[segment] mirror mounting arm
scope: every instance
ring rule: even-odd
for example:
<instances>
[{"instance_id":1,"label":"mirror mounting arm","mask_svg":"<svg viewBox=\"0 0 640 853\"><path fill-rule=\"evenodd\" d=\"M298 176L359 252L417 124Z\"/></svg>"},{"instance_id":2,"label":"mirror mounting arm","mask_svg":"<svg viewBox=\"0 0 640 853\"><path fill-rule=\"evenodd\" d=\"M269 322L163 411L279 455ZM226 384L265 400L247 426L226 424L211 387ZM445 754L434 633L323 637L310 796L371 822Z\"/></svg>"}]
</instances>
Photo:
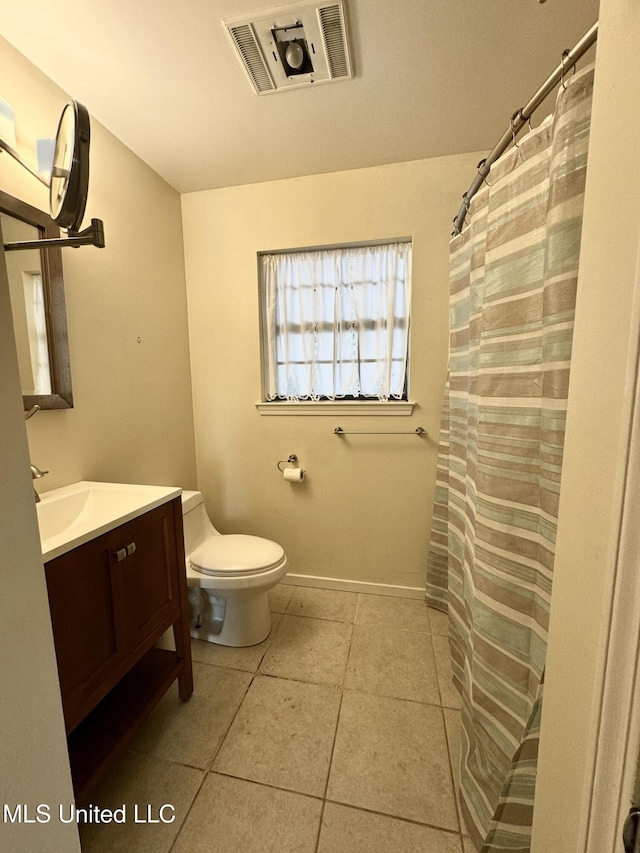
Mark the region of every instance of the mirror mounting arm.
<instances>
[{"instance_id":1,"label":"mirror mounting arm","mask_svg":"<svg viewBox=\"0 0 640 853\"><path fill-rule=\"evenodd\" d=\"M79 232L74 232L70 230L68 238L59 238L45 239L34 241L23 241L4 244L4 251L15 251L38 248L37 249L56 246L63 247L72 247L76 248L85 245L92 245L98 248L105 248L104 228L102 220L98 219L91 219L91 226Z\"/></svg>"}]
</instances>

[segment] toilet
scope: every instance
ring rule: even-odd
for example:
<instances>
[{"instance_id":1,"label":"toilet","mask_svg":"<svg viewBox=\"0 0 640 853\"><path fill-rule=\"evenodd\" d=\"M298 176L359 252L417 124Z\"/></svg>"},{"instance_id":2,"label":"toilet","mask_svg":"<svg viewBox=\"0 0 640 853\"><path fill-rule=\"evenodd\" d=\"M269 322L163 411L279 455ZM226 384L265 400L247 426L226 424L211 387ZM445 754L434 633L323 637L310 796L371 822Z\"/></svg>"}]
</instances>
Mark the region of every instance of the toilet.
<instances>
[{"instance_id":1,"label":"toilet","mask_svg":"<svg viewBox=\"0 0 640 853\"><path fill-rule=\"evenodd\" d=\"M240 647L255 645L263 641L270 633L271 623L268 592L285 576L287 561L283 548L271 540L244 534L220 534L212 525L204 505L202 493L197 491L182 491L182 501L188 592L191 609L191 637L227 646Z\"/></svg>"}]
</instances>

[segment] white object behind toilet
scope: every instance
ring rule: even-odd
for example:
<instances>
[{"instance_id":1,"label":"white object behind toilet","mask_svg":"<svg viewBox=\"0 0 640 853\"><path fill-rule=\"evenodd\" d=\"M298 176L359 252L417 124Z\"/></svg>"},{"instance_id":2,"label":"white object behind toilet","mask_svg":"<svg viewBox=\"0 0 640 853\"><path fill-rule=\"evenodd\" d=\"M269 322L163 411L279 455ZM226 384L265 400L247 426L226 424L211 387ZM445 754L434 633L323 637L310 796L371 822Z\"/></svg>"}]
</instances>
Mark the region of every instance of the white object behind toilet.
<instances>
[{"instance_id":1,"label":"white object behind toilet","mask_svg":"<svg viewBox=\"0 0 640 853\"><path fill-rule=\"evenodd\" d=\"M272 627L267 593L285 575L287 559L282 548L270 540L242 534L220 534L211 523L204 506L202 493L195 491L183 491L182 498L187 580L192 611L191 636L211 642L231 646L245 646L257 644L267 637Z\"/></svg>"}]
</instances>

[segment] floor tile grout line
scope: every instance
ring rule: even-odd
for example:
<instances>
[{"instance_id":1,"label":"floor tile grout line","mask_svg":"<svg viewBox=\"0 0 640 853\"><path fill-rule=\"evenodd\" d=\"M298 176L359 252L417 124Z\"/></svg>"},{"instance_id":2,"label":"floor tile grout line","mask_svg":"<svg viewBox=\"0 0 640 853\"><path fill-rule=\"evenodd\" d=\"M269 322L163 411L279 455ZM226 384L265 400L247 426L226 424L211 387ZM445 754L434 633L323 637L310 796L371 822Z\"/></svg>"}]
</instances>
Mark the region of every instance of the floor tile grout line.
<instances>
[{"instance_id":1,"label":"floor tile grout line","mask_svg":"<svg viewBox=\"0 0 640 853\"><path fill-rule=\"evenodd\" d=\"M442 719L450 775L452 779L452 788L454 799L454 805L458 830L454 830L419 821L353 805L334 800L328 797L328 792L342 708L352 650L357 614L360 602L360 593L358 597L345 669L342 682L340 704L329 765L316 846L316 853L318 852L325 811L327 803L333 803L355 809L367 813L385 816L395 820L404 821L419 826L426 826L459 837L462 847L464 843L460 831L461 827L452 775L452 766L441 692L435 661L435 652L431 643L431 655L436 675L436 679L440 701L439 705ZM422 703L415 700L404 700L408 701L416 701L416 704L433 705L433 703ZM350 691L356 693L362 691Z\"/></svg>"},{"instance_id":2,"label":"floor tile grout line","mask_svg":"<svg viewBox=\"0 0 640 853\"><path fill-rule=\"evenodd\" d=\"M258 670L248 670L217 663L208 663L197 661L204 666L214 666L223 669L230 669L236 672L248 675L279 679L287 681L291 681L302 684L309 684L322 687L338 689L348 693L356 693L368 696L398 700L431 707L441 707L447 710L457 711L461 709L451 705L443 705L441 700L437 701L425 701L409 697L370 691L364 689L345 687L326 681L313 681L308 679L298 678L291 676L286 676L265 672Z\"/></svg>"},{"instance_id":3,"label":"floor tile grout line","mask_svg":"<svg viewBox=\"0 0 640 853\"><path fill-rule=\"evenodd\" d=\"M458 831L461 836L462 834L462 825L460 812L456 792L457 787L455 774L453 768L453 763L449 738L446 722L445 710L444 706L441 706L441 713L446 743L450 777L453 795L456 818L458 825Z\"/></svg>"},{"instance_id":4,"label":"floor tile grout line","mask_svg":"<svg viewBox=\"0 0 640 853\"><path fill-rule=\"evenodd\" d=\"M312 684L317 686L340 689L350 693L358 693L368 696L376 696L382 698L396 699L421 705L425 705L433 707L442 707L449 710L457 711L461 710L453 705L443 704L438 682L439 701L425 701L409 697L352 688L325 681L314 681L297 677L279 675L261 671L257 669L253 670L241 669L227 664L199 661L195 661L204 666L211 666L230 670L247 675L258 675L268 678L276 678L303 684ZM350 644L349 657L351 650L351 642Z\"/></svg>"},{"instance_id":5,"label":"floor tile grout line","mask_svg":"<svg viewBox=\"0 0 640 853\"><path fill-rule=\"evenodd\" d=\"M354 621L350 619L344 619L332 618L315 614L293 613L288 611L281 614L283 617L307 619L313 619L317 621L341 624L354 624Z\"/></svg>"},{"instance_id":6,"label":"floor tile grout line","mask_svg":"<svg viewBox=\"0 0 640 853\"><path fill-rule=\"evenodd\" d=\"M322 795L313 794L273 783L263 781L259 781L246 776L239 775L228 770L216 769L207 770L205 775L215 775L248 783L272 790L287 793L306 798L319 802L323 801Z\"/></svg>"},{"instance_id":7,"label":"floor tile grout line","mask_svg":"<svg viewBox=\"0 0 640 853\"><path fill-rule=\"evenodd\" d=\"M199 664L227 669L231 669L235 671L247 673L256 673L264 657L268 650L282 620L278 620L278 624L272 628L268 636L262 643L268 642L264 648L259 660L254 668L246 669L226 663L215 661L205 661L194 658L192 652L192 661ZM197 642L203 642L209 645L215 645L216 648L232 648L226 646L213 644L198 638L191 638ZM270 615L278 615L283 616L275 611L270 611Z\"/></svg>"},{"instance_id":8,"label":"floor tile grout line","mask_svg":"<svg viewBox=\"0 0 640 853\"><path fill-rule=\"evenodd\" d=\"M317 795L263 781L259 781L227 771L212 769L204 772L201 768L195 768L204 773L204 780L210 775L215 775L255 785L272 790L291 794L327 804L340 806L367 814L377 815L419 827L425 827L455 836L461 836L460 831L434 823L396 814L392 812L378 810L355 804L323 795Z\"/></svg>"},{"instance_id":9,"label":"floor tile grout line","mask_svg":"<svg viewBox=\"0 0 640 853\"><path fill-rule=\"evenodd\" d=\"M178 841L180 835L192 810L196 800L206 780L210 774L214 763L239 712L254 681L256 673L252 672L250 680L234 714L221 739L210 763L205 767L202 781L193 799L180 828L168 852L172 853Z\"/></svg>"},{"instance_id":10,"label":"floor tile grout line","mask_svg":"<svg viewBox=\"0 0 640 853\"><path fill-rule=\"evenodd\" d=\"M301 613L280 613L282 617L287 617L291 619L314 619L318 622L331 622L340 625L352 625L359 628L373 628L382 631L397 631L406 634L419 634L420 636L437 637L444 636L441 634L435 634L428 629L424 630L417 628L407 628L404 626L394 626L390 627L376 622L358 622L354 619L333 619L327 616L318 616L317 614Z\"/></svg>"},{"instance_id":11,"label":"floor tile grout line","mask_svg":"<svg viewBox=\"0 0 640 853\"><path fill-rule=\"evenodd\" d=\"M271 630L268 636L269 642L255 669L249 673L251 677L243 696L232 718L223 735L213 758L205 772L211 772L214 763L219 754L228 735L239 713L256 678L259 674L259 668L281 623L281 619L273 630Z\"/></svg>"},{"instance_id":12,"label":"floor tile grout line","mask_svg":"<svg viewBox=\"0 0 640 853\"><path fill-rule=\"evenodd\" d=\"M349 648L347 653L340 691L340 700L336 720L332 745L325 784L317 836L316 838L315 853L318 853L323 826L329 786L334 755L343 703L345 686L351 653L355 626L355 618L358 606L359 594L356 603L356 612L354 612L354 622L351 623L351 632L349 642Z\"/></svg>"},{"instance_id":13,"label":"floor tile grout line","mask_svg":"<svg viewBox=\"0 0 640 853\"><path fill-rule=\"evenodd\" d=\"M240 702L231 720L225 730L224 734L221 738L219 744L211 761L206 769L206 772L210 772L217 758L232 727L255 680L257 673L251 673L251 678Z\"/></svg>"},{"instance_id":14,"label":"floor tile grout line","mask_svg":"<svg viewBox=\"0 0 640 853\"><path fill-rule=\"evenodd\" d=\"M357 595L356 606L354 614L353 625L357 624L358 620L358 615L361 603L361 595L359 592Z\"/></svg>"},{"instance_id":15,"label":"floor tile grout line","mask_svg":"<svg viewBox=\"0 0 640 853\"><path fill-rule=\"evenodd\" d=\"M208 771L206 767L197 766L189 763L165 757L160 757L152 752L145 752L139 749L131 748L127 748L123 754L129 752L135 755L147 757L181 767L202 772L206 774Z\"/></svg>"},{"instance_id":16,"label":"floor tile grout line","mask_svg":"<svg viewBox=\"0 0 640 853\"><path fill-rule=\"evenodd\" d=\"M408 824L419 827L424 827L454 836L461 836L459 830L448 828L441 825L391 813L372 809L336 799L326 798L325 802L329 804L340 806L367 814L377 815Z\"/></svg>"},{"instance_id":17,"label":"floor tile grout line","mask_svg":"<svg viewBox=\"0 0 640 853\"><path fill-rule=\"evenodd\" d=\"M167 852L168 853L172 853L179 839L181 833L185 826L196 800L202 789L208 776L208 771L204 770L201 782L194 796L177 833Z\"/></svg>"},{"instance_id":18,"label":"floor tile grout line","mask_svg":"<svg viewBox=\"0 0 640 853\"><path fill-rule=\"evenodd\" d=\"M354 624L352 619L343 619L320 616L316 614L295 613L287 612L281 615L291 618L314 619L318 621L335 623L340 624Z\"/></svg>"},{"instance_id":19,"label":"floor tile grout line","mask_svg":"<svg viewBox=\"0 0 640 853\"><path fill-rule=\"evenodd\" d=\"M183 822L182 827L206 778L210 775L215 775L244 782L314 800L323 803L322 815L327 803L341 806L368 814L378 815L421 827L428 827L438 831L460 836L464 838L466 834L459 830L401 815L390 812L377 810L328 796L328 790L329 772L327 778L324 793L320 795L310 793L264 781L260 781L226 770L216 769L212 767L204 768L172 760L130 750L138 755L142 755L202 773L203 779L195 795ZM336 735L334 735L334 748L338 724L336 722Z\"/></svg>"},{"instance_id":20,"label":"floor tile grout line","mask_svg":"<svg viewBox=\"0 0 640 853\"><path fill-rule=\"evenodd\" d=\"M293 595L283 610L274 612L280 612L282 616L316 619L322 621L337 622L346 624L363 625L373 627L380 627L381 629L388 630L388 626L381 626L379 622L358 622L358 614L360 607L360 600L363 595L376 597L384 600L397 598L393 596L378 595L366 593L356 593L348 591L330 590L339 594L352 595L357 595L356 608L352 619L339 618L314 614L295 612L289 609L293 600ZM392 629L405 631L410 633L427 634L434 636L443 636L434 632L428 619L428 628L407 627L403 625ZM407 599L401 598L402 601L422 601L419 599ZM311 589L306 587L296 587L298 588Z\"/></svg>"},{"instance_id":21,"label":"floor tile grout line","mask_svg":"<svg viewBox=\"0 0 640 853\"><path fill-rule=\"evenodd\" d=\"M438 690L440 697L440 705L447 749L450 777L452 786L456 816L458 824L458 832L462 849L464 852L464 828L457 793L457 787L456 776L454 772L449 734L446 723L445 709L457 711L457 709L445 706L441 686L441 681L437 663L437 656L432 643L432 652L436 669L437 677Z\"/></svg>"}]
</instances>

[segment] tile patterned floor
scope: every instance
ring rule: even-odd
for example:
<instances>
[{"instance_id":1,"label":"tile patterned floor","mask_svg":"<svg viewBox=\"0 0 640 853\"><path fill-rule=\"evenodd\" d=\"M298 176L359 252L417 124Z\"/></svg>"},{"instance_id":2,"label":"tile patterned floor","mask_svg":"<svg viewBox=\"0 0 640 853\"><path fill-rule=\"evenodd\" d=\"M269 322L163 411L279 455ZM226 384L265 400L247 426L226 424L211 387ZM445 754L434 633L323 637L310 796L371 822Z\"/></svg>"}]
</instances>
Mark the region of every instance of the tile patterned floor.
<instances>
[{"instance_id":1,"label":"tile patterned floor","mask_svg":"<svg viewBox=\"0 0 640 853\"><path fill-rule=\"evenodd\" d=\"M271 594L273 631L261 645L238 650L193 640L195 691L188 703L180 702L174 689L166 695L96 791L91 801L105 808L127 807L127 822L82 826L83 853L366 853L473 853L461 829L453 785L457 764L459 700L451 685L446 618L419 601L279 584ZM163 803L175 807L173 823L135 823L134 803L143 819L158 819Z\"/></svg>"}]
</instances>

